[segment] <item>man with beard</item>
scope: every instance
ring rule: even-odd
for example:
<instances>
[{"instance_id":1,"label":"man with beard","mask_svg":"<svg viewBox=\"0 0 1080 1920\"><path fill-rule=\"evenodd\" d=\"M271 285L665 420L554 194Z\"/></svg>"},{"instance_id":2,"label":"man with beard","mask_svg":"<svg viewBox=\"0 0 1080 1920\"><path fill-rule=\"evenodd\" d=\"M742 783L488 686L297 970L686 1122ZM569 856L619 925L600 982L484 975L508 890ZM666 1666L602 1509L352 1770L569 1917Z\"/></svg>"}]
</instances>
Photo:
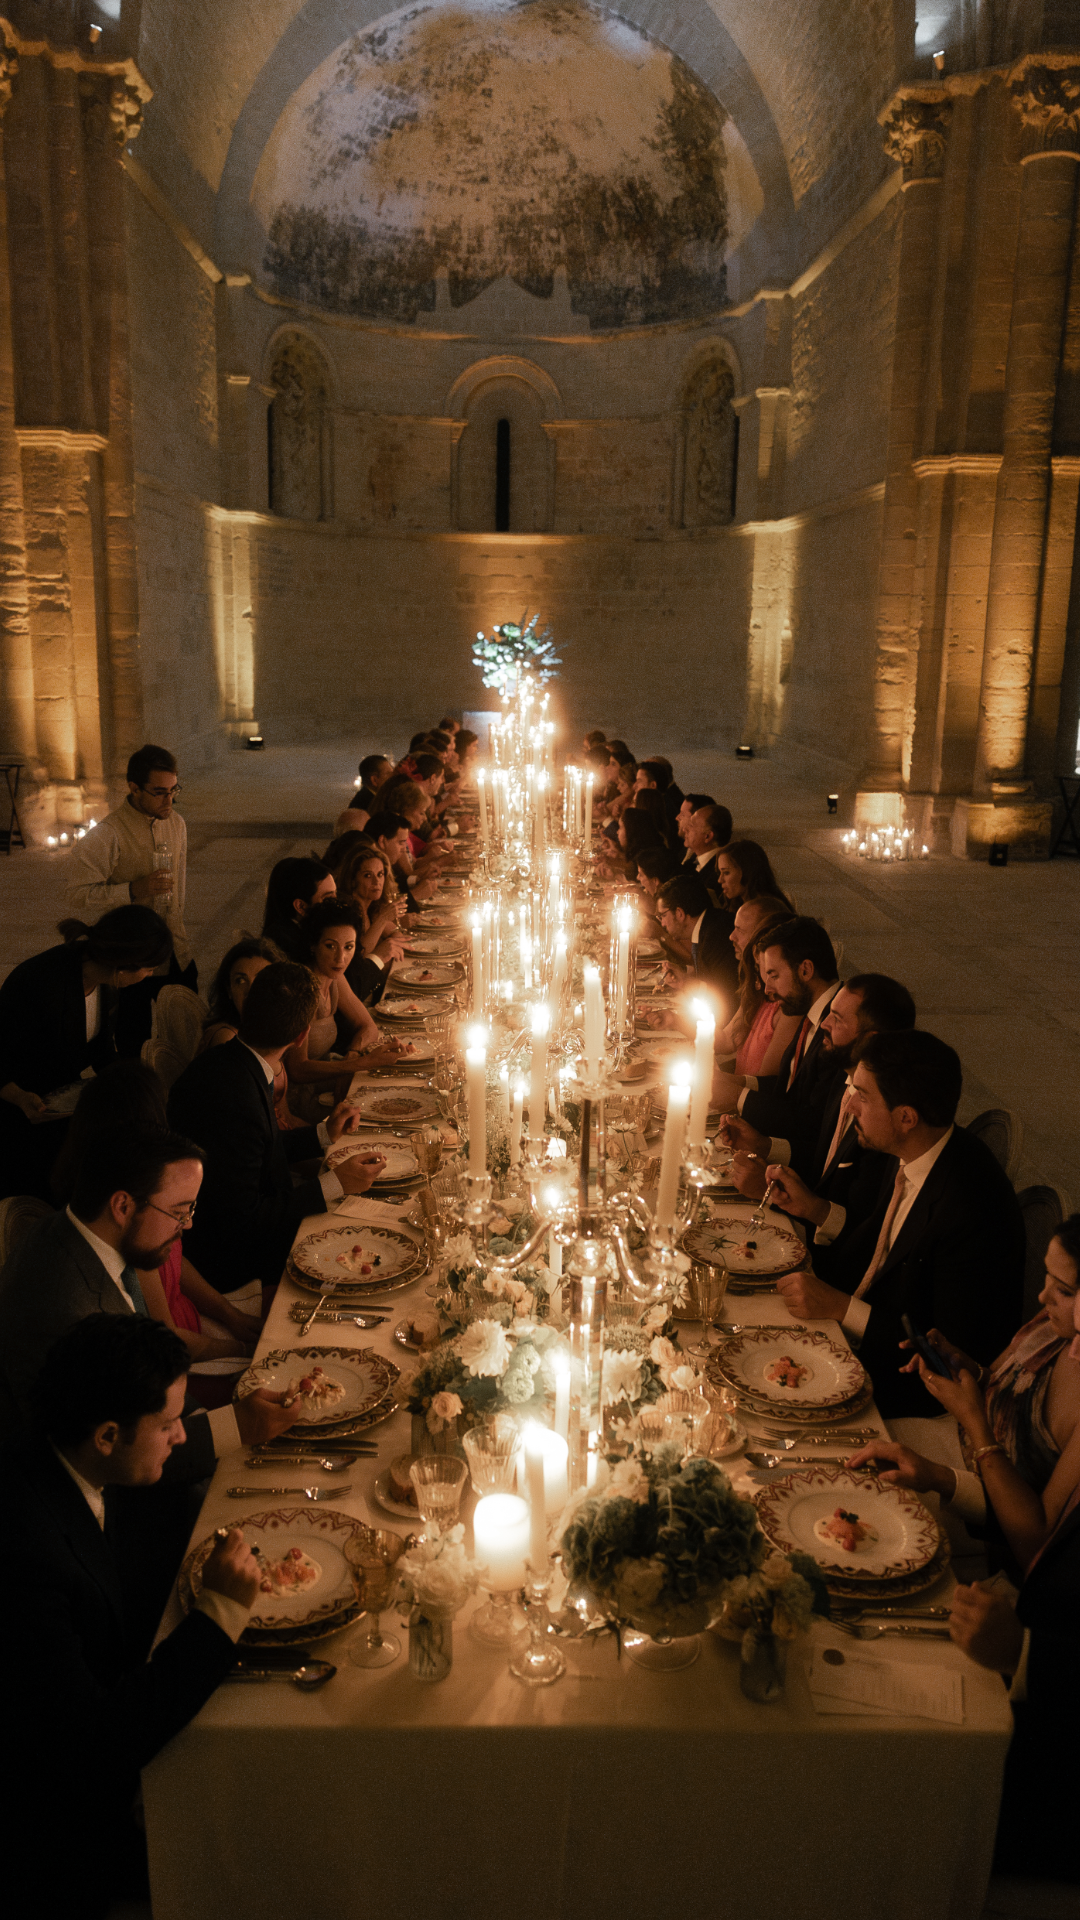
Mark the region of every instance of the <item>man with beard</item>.
<instances>
[{"instance_id":1,"label":"man with beard","mask_svg":"<svg viewBox=\"0 0 1080 1920\"><path fill-rule=\"evenodd\" d=\"M91 1141L76 1171L70 1206L38 1223L0 1271L0 1437L7 1441L26 1431L30 1420L33 1385L52 1346L73 1324L93 1314L147 1315L138 1274L158 1268L193 1216L203 1175L203 1154L191 1141L169 1132L118 1128ZM293 1423L280 1395L261 1390L232 1405L207 1412L186 1401L183 1410L185 1443L168 1463L159 1486L124 1489L116 1543L139 1626L149 1641L194 1521L193 1488L212 1474L218 1453L272 1439Z\"/></svg>"},{"instance_id":2,"label":"man with beard","mask_svg":"<svg viewBox=\"0 0 1080 1920\"><path fill-rule=\"evenodd\" d=\"M825 1040L822 1023L839 987L832 940L817 920L797 915L782 924L771 928L753 945L766 998L778 1002L783 1013L800 1017L801 1023L782 1059L777 1074L768 1078L719 1072L714 1076L713 1103L736 1108L747 1128L726 1122L723 1135L730 1146L756 1151L766 1150L774 1160L786 1162L810 1157L831 1098L843 1072Z\"/></svg>"}]
</instances>

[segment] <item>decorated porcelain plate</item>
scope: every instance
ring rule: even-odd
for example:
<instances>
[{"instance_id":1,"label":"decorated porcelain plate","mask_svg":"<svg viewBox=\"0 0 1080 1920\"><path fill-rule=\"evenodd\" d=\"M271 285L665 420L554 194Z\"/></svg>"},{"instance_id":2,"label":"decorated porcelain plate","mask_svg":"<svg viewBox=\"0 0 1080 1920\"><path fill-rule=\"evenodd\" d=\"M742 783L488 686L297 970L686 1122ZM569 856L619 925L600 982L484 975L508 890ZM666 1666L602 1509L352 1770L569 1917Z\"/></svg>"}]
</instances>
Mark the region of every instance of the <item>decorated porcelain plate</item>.
<instances>
[{"instance_id":1,"label":"decorated porcelain plate","mask_svg":"<svg viewBox=\"0 0 1080 1920\"><path fill-rule=\"evenodd\" d=\"M455 963L436 963L398 966L394 975L395 984L402 984L413 990L422 990L428 992L458 984L465 976L464 969Z\"/></svg>"},{"instance_id":2,"label":"decorated porcelain plate","mask_svg":"<svg viewBox=\"0 0 1080 1920\"><path fill-rule=\"evenodd\" d=\"M832 1342L824 1333L777 1327L767 1327L726 1339L712 1364L716 1374L729 1385L779 1408L792 1406L835 1407L851 1400L865 1385L864 1369L848 1347Z\"/></svg>"},{"instance_id":3,"label":"decorated porcelain plate","mask_svg":"<svg viewBox=\"0 0 1080 1920\"><path fill-rule=\"evenodd\" d=\"M256 1599L244 1640L250 1631L302 1638L306 1629L327 1630L333 1622L341 1626L356 1609L356 1592L344 1552L345 1542L363 1527L349 1515L321 1505L269 1510L246 1515L238 1523L262 1570L262 1587ZM185 1611L189 1611L202 1591L202 1568L217 1538L213 1534L193 1548L183 1564L177 1590Z\"/></svg>"},{"instance_id":4,"label":"decorated porcelain plate","mask_svg":"<svg viewBox=\"0 0 1080 1920\"><path fill-rule=\"evenodd\" d=\"M398 1033L383 1036L384 1041L391 1037L397 1041L401 1050L393 1061L384 1067L371 1069L371 1073L391 1074L404 1068L420 1065L429 1066L435 1056L435 1045L424 1036L418 1033Z\"/></svg>"},{"instance_id":5,"label":"decorated porcelain plate","mask_svg":"<svg viewBox=\"0 0 1080 1920\"><path fill-rule=\"evenodd\" d=\"M332 1287L335 1283L347 1286L378 1286L382 1279L394 1279L420 1262L420 1248L404 1235L390 1229L353 1222L316 1231L294 1245L290 1259L296 1272L324 1287Z\"/></svg>"},{"instance_id":6,"label":"decorated porcelain plate","mask_svg":"<svg viewBox=\"0 0 1080 1920\"><path fill-rule=\"evenodd\" d=\"M458 919L450 918L436 912L423 911L410 916L410 924L426 929L440 929L460 931Z\"/></svg>"},{"instance_id":7,"label":"decorated porcelain plate","mask_svg":"<svg viewBox=\"0 0 1080 1920\"><path fill-rule=\"evenodd\" d=\"M771 1543L785 1552L802 1551L816 1560L826 1574L838 1574L848 1581L906 1578L926 1570L940 1550L940 1532L936 1520L916 1494L868 1476L853 1474L844 1468L823 1467L794 1472L757 1495L759 1524Z\"/></svg>"},{"instance_id":8,"label":"decorated porcelain plate","mask_svg":"<svg viewBox=\"0 0 1080 1920\"><path fill-rule=\"evenodd\" d=\"M682 1249L693 1258L708 1264L726 1266L730 1274L767 1277L793 1271L805 1262L806 1246L794 1232L775 1224L767 1217L763 1226L748 1226L748 1216L754 1210L748 1206L746 1215L724 1214L690 1229L682 1238Z\"/></svg>"},{"instance_id":9,"label":"decorated porcelain plate","mask_svg":"<svg viewBox=\"0 0 1080 1920\"><path fill-rule=\"evenodd\" d=\"M659 941L653 938L646 937L639 939L637 947L638 955L646 957L660 956L663 950Z\"/></svg>"},{"instance_id":10,"label":"decorated porcelain plate","mask_svg":"<svg viewBox=\"0 0 1080 1920\"><path fill-rule=\"evenodd\" d=\"M456 955L464 950L464 941L449 934L439 936L434 934L429 937L408 939L405 943L405 952L411 955L434 955L439 956Z\"/></svg>"},{"instance_id":11,"label":"decorated porcelain plate","mask_svg":"<svg viewBox=\"0 0 1080 1920\"><path fill-rule=\"evenodd\" d=\"M434 1089L404 1079L359 1087L351 1094L349 1103L366 1119L394 1125L409 1125L425 1121L437 1115L439 1110L439 1099Z\"/></svg>"},{"instance_id":12,"label":"decorated porcelain plate","mask_svg":"<svg viewBox=\"0 0 1080 1920\"><path fill-rule=\"evenodd\" d=\"M320 1429L353 1420L378 1406L391 1390L393 1378L386 1362L371 1351L352 1348L313 1346L300 1349L270 1351L247 1370L239 1381L233 1398L240 1399L259 1388L299 1395L299 1406L294 1425Z\"/></svg>"},{"instance_id":13,"label":"decorated porcelain plate","mask_svg":"<svg viewBox=\"0 0 1080 1920\"><path fill-rule=\"evenodd\" d=\"M339 1140L326 1152L324 1165L331 1170L340 1163L356 1154L378 1152L385 1158L386 1166L372 1186L397 1185L420 1178L420 1170L414 1151L395 1136L363 1135L349 1135Z\"/></svg>"},{"instance_id":14,"label":"decorated porcelain plate","mask_svg":"<svg viewBox=\"0 0 1080 1920\"><path fill-rule=\"evenodd\" d=\"M441 1015L453 1015L456 1010L454 998L434 993L419 998L391 997L379 1002L379 1018L397 1022L418 1022Z\"/></svg>"}]
</instances>

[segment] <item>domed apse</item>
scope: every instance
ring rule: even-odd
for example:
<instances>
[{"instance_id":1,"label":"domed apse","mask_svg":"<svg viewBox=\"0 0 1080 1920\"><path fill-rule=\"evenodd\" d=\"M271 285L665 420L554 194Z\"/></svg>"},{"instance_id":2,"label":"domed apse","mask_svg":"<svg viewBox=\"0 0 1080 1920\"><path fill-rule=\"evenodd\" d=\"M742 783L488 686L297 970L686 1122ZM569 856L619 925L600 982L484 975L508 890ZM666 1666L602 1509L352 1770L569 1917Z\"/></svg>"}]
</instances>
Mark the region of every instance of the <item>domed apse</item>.
<instances>
[{"instance_id":1,"label":"domed apse","mask_svg":"<svg viewBox=\"0 0 1080 1920\"><path fill-rule=\"evenodd\" d=\"M612 328L710 315L723 303L730 236L725 171L732 138L722 106L681 61L634 26L575 0L433 0L390 17L337 48L293 95L270 137L255 176L251 202L266 239L262 275L272 291L324 310L402 323L434 310L439 270L448 273L451 305L458 308L504 275L541 300L551 297L556 269L566 267L572 308L597 328ZM735 194L740 226L759 211L741 180Z\"/></svg>"}]
</instances>

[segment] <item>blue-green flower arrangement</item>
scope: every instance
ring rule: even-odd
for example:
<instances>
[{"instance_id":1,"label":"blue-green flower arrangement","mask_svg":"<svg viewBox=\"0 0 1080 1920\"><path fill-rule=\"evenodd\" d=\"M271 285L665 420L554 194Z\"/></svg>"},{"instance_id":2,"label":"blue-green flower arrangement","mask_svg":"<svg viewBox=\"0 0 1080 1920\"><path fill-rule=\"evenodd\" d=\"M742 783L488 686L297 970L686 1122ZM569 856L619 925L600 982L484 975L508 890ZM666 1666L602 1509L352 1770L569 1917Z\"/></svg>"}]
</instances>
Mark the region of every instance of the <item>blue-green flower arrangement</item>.
<instances>
[{"instance_id":1,"label":"blue-green flower arrangement","mask_svg":"<svg viewBox=\"0 0 1080 1920\"><path fill-rule=\"evenodd\" d=\"M554 639L550 628L537 632L538 615L523 617L520 623L506 622L494 628L491 639L479 631L473 649L474 664L480 668L484 686L498 690L501 695L514 686L523 674L530 673L543 685L557 677L563 659L556 653Z\"/></svg>"},{"instance_id":2,"label":"blue-green flower arrangement","mask_svg":"<svg viewBox=\"0 0 1080 1920\"><path fill-rule=\"evenodd\" d=\"M727 1476L711 1462L697 1456L683 1460L677 1447L661 1446L650 1455L620 1460L603 1489L580 1496L568 1511L560 1548L570 1582L582 1582L615 1618L632 1621L645 1631L684 1634L699 1631L721 1612L731 1582L743 1598L760 1566L773 1556L759 1528L754 1504L736 1495ZM785 1596L797 1625L807 1624L813 1611L827 1611L822 1583L812 1560L790 1569Z\"/></svg>"}]
</instances>

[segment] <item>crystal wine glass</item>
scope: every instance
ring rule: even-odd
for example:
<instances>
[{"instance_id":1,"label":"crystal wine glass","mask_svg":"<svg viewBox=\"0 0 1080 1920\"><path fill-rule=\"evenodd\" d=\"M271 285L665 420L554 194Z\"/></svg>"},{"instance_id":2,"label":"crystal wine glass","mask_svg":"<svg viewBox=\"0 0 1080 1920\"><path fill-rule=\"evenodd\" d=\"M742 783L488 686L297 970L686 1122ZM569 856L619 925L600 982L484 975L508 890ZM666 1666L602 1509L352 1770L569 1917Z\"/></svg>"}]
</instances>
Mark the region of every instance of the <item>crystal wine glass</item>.
<instances>
[{"instance_id":1,"label":"crystal wine glass","mask_svg":"<svg viewBox=\"0 0 1080 1920\"><path fill-rule=\"evenodd\" d=\"M420 1512L430 1533L434 1535L440 1534L456 1522L467 1471L466 1461L449 1454L421 1455L411 1463L410 1474Z\"/></svg>"},{"instance_id":2,"label":"crystal wine glass","mask_svg":"<svg viewBox=\"0 0 1080 1920\"><path fill-rule=\"evenodd\" d=\"M711 1356L710 1330L718 1320L727 1290L729 1276L726 1266L717 1266L694 1262L691 1268L690 1284L693 1302L697 1307L702 1329L700 1339L686 1350L695 1357L706 1358Z\"/></svg>"},{"instance_id":3,"label":"crystal wine glass","mask_svg":"<svg viewBox=\"0 0 1080 1920\"><path fill-rule=\"evenodd\" d=\"M420 1170L424 1175L430 1191L432 1176L438 1172L442 1160L443 1142L440 1128L433 1125L425 1125L410 1133L410 1141Z\"/></svg>"},{"instance_id":4,"label":"crystal wine glass","mask_svg":"<svg viewBox=\"0 0 1080 1920\"><path fill-rule=\"evenodd\" d=\"M482 1426L471 1429L462 1437L472 1484L478 1495L512 1492L521 1451L522 1441L520 1429L511 1415L500 1413L494 1415Z\"/></svg>"},{"instance_id":5,"label":"crystal wine glass","mask_svg":"<svg viewBox=\"0 0 1080 1920\"><path fill-rule=\"evenodd\" d=\"M357 1637L349 1649L349 1661L361 1668L377 1668L391 1663L400 1654L402 1643L394 1633L383 1634L380 1629L380 1614L387 1605L395 1580L394 1566L407 1544L405 1538L389 1529L371 1529L363 1526L345 1542L344 1555L351 1572L355 1591L370 1623L367 1633Z\"/></svg>"}]
</instances>

